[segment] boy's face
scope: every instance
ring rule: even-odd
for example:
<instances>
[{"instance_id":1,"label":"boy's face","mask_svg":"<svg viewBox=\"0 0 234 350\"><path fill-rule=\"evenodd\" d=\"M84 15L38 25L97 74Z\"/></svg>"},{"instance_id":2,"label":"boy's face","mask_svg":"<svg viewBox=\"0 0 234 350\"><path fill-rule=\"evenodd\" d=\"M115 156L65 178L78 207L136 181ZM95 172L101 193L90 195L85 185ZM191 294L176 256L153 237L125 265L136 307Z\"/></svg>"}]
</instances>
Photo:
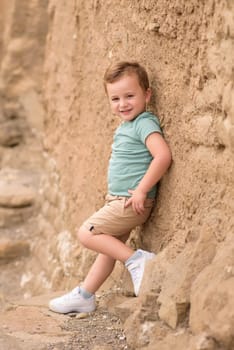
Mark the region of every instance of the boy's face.
<instances>
[{"instance_id":1,"label":"boy's face","mask_svg":"<svg viewBox=\"0 0 234 350\"><path fill-rule=\"evenodd\" d=\"M149 101L151 96L151 90L144 91L140 85L137 77L134 73L129 75L125 75L113 83L108 83L106 86L108 96L112 112L116 115L120 117L125 121L130 121L134 119L141 113L145 111L146 105Z\"/></svg>"}]
</instances>

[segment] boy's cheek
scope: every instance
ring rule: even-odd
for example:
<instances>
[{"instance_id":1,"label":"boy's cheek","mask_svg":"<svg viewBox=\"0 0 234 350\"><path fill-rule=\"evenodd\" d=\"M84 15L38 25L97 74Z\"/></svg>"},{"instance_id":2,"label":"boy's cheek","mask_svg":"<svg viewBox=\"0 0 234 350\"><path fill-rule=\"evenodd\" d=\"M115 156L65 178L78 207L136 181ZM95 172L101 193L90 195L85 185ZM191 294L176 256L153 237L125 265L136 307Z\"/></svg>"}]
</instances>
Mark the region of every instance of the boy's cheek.
<instances>
[{"instance_id":1,"label":"boy's cheek","mask_svg":"<svg viewBox=\"0 0 234 350\"><path fill-rule=\"evenodd\" d=\"M116 107L112 105L111 107L111 111L114 113L116 113Z\"/></svg>"}]
</instances>

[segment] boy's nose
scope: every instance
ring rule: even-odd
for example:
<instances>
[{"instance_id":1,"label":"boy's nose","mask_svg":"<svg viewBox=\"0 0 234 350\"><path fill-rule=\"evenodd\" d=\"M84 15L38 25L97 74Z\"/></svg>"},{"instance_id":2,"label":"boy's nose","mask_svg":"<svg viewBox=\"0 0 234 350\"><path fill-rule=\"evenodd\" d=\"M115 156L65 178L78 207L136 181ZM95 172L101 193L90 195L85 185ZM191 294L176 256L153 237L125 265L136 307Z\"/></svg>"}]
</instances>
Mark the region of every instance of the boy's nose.
<instances>
[{"instance_id":1,"label":"boy's nose","mask_svg":"<svg viewBox=\"0 0 234 350\"><path fill-rule=\"evenodd\" d=\"M126 103L126 99L120 99L120 106L122 107L126 106L127 102Z\"/></svg>"}]
</instances>

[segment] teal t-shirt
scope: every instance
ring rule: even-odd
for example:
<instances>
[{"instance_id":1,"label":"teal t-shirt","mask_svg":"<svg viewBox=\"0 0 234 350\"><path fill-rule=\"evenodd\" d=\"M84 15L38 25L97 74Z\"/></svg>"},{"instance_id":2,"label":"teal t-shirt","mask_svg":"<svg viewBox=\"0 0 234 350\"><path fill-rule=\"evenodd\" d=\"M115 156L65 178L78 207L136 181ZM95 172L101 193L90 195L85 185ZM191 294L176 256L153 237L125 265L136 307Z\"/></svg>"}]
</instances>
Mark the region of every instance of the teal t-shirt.
<instances>
[{"instance_id":1,"label":"teal t-shirt","mask_svg":"<svg viewBox=\"0 0 234 350\"><path fill-rule=\"evenodd\" d=\"M135 189L145 174L153 158L145 144L146 139L151 133L156 132L162 133L158 118L150 112L144 112L133 120L124 122L118 127L114 135L111 158L109 162L108 177L108 193L113 195L124 196L131 196L128 192L129 189ZM148 193L147 197L154 198L156 193L156 184Z\"/></svg>"}]
</instances>

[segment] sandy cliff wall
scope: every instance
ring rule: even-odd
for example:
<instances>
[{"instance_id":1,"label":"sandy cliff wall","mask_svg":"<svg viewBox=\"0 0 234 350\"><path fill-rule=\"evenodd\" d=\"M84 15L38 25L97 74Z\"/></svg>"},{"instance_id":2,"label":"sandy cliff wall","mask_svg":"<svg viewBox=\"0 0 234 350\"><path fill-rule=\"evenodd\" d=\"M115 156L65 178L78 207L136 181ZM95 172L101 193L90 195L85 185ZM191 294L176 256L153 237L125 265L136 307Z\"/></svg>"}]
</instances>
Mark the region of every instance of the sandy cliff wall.
<instances>
[{"instance_id":1,"label":"sandy cliff wall","mask_svg":"<svg viewBox=\"0 0 234 350\"><path fill-rule=\"evenodd\" d=\"M151 107L159 116L164 126L165 137L170 145L173 155L172 167L162 181L156 207L151 219L141 232L133 233L132 244L141 245L158 253L158 259L149 270L149 278L145 282L144 298L138 302L138 307L125 305L125 326L129 333L128 337L134 348L152 347L155 341L169 332L162 326L162 321L174 330L182 327L181 333L160 343L159 349L170 348L170 341L179 348L204 348L205 344L213 349L220 344L221 348L230 349L233 344L233 261L233 129L233 56L234 42L233 3L229 1L143 1L135 3L128 1L101 1L72 1L69 6L64 2L50 1L50 26L47 48L45 93L47 102L46 137L45 147L55 160L65 204L64 215L65 225L74 237L77 226L91 213L102 204L106 188L106 169L113 130L119 122L110 114L102 85L103 72L110 62L120 59L136 59L143 63L149 71L155 94ZM83 257L88 254L78 247L74 275L80 277L88 270ZM115 273L117 278L123 272L119 265ZM190 339L187 332L188 326L195 336ZM122 287L126 292L126 282L127 276L123 275L124 282ZM139 312L146 309L144 317ZM126 309L130 310L126 318ZM132 310L137 310L132 317Z\"/></svg>"},{"instance_id":2,"label":"sandy cliff wall","mask_svg":"<svg viewBox=\"0 0 234 350\"><path fill-rule=\"evenodd\" d=\"M39 90L43 87L44 103L46 113L43 145L47 158L49 177L44 184L40 228L41 237L34 246L35 265L27 264L27 271L32 277L28 286L34 293L49 287L56 289L73 287L85 274L94 256L80 247L75 238L76 229L84 219L102 204L106 190L106 172L113 132L119 121L110 114L102 83L103 72L113 60L131 59L138 60L148 69L154 93L151 108L159 117L164 128L165 137L171 148L173 156L173 164L161 182L157 203L151 219L143 229L134 231L129 244L147 248L158 253L157 260L149 264L140 297L128 299L116 309L123 321L129 344L135 349L183 349L231 350L234 346L233 320L234 260L233 230L234 110L233 62L234 52L234 6L231 0L186 1L146 0L140 2L108 0L73 0L69 2L50 0L48 4L48 28L40 22L38 38L42 38L41 29L48 31L44 67L43 85L41 71L31 61L44 58L37 54L35 42L33 47L35 51L28 64L23 60L20 67L30 67L23 86L34 87L28 77L34 76ZM121 289L121 295L129 295L132 289L129 278L121 265L117 264L114 274L104 288L117 287ZM8 69L7 79L11 78L12 84L5 84L5 90L13 97L19 82L17 74L12 77ZM17 57L18 47L22 47L19 39L7 49L5 57ZM110 306L120 303L114 292L111 296ZM1 54L3 74L9 65L5 65ZM43 278L37 279L36 274L43 271ZM25 8L31 7L27 2L23 2ZM37 7L41 5L46 3L38 0ZM44 41L38 40L38 45L44 45ZM0 44L3 48L3 40L0 36ZM39 17L42 22L45 16Z\"/></svg>"}]
</instances>

